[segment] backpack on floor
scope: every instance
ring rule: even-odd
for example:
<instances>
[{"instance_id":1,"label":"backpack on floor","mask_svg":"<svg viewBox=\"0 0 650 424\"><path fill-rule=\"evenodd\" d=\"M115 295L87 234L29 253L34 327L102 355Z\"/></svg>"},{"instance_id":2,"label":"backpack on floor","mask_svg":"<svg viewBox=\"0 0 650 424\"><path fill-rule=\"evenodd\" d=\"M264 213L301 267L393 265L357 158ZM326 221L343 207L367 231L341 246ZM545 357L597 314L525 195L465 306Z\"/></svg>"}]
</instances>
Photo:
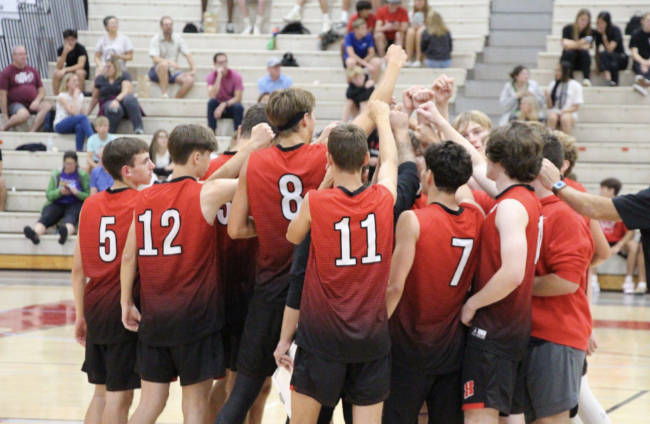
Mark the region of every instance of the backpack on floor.
<instances>
[{"instance_id":1,"label":"backpack on floor","mask_svg":"<svg viewBox=\"0 0 650 424\"><path fill-rule=\"evenodd\" d=\"M279 33L282 34L310 34L310 31L306 28L299 22L291 22L286 25L286 26L282 28Z\"/></svg>"},{"instance_id":2,"label":"backpack on floor","mask_svg":"<svg viewBox=\"0 0 650 424\"><path fill-rule=\"evenodd\" d=\"M625 35L632 35L637 29L641 28L642 13L638 11L637 11L634 16L630 19L626 26L625 31Z\"/></svg>"},{"instance_id":3,"label":"backpack on floor","mask_svg":"<svg viewBox=\"0 0 650 424\"><path fill-rule=\"evenodd\" d=\"M286 67L299 67L298 63L291 52L288 52L284 54L284 55L281 62L281 66Z\"/></svg>"}]
</instances>

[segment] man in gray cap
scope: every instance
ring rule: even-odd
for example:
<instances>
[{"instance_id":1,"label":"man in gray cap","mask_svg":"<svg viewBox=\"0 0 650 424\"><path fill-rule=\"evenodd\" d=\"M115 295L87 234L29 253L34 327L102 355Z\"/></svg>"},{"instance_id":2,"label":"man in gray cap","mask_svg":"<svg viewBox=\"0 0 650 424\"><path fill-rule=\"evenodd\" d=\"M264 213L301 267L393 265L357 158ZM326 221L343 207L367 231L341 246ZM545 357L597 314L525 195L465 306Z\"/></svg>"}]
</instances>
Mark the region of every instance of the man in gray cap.
<instances>
[{"instance_id":1,"label":"man in gray cap","mask_svg":"<svg viewBox=\"0 0 650 424\"><path fill-rule=\"evenodd\" d=\"M281 59L277 57L270 57L267 62L267 66L268 74L262 77L258 81L258 87L259 95L266 93L271 93L274 91L291 87L293 83L292 78L281 73Z\"/></svg>"}]
</instances>

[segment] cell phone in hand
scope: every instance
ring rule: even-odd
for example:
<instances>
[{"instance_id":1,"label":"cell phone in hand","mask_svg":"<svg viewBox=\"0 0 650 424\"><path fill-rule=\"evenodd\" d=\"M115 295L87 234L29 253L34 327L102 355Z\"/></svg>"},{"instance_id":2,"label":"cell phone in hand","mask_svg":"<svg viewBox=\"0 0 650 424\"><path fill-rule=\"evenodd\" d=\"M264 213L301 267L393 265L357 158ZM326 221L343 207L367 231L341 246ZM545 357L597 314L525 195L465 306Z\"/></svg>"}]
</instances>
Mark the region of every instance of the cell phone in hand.
<instances>
[{"instance_id":1,"label":"cell phone in hand","mask_svg":"<svg viewBox=\"0 0 650 424\"><path fill-rule=\"evenodd\" d=\"M585 39L589 44L591 44L593 40L593 36L586 36Z\"/></svg>"}]
</instances>

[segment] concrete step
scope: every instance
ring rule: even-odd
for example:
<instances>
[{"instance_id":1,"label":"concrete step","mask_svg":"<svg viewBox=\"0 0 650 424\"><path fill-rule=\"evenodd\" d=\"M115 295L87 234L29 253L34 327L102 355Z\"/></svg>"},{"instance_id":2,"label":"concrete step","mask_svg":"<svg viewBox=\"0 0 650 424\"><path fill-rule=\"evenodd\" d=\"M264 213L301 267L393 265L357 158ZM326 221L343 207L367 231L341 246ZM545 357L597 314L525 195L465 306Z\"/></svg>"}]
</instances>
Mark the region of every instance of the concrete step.
<instances>
[{"instance_id":1,"label":"concrete step","mask_svg":"<svg viewBox=\"0 0 650 424\"><path fill-rule=\"evenodd\" d=\"M581 182L598 183L606 178L614 177L620 180L624 185L629 184L647 184L650 179L650 165L625 163L616 164L610 163L591 163L577 162L575 170L580 177Z\"/></svg>"},{"instance_id":2,"label":"concrete step","mask_svg":"<svg viewBox=\"0 0 650 424\"><path fill-rule=\"evenodd\" d=\"M555 70L547 69L531 69L531 78L537 81L542 87L546 87L549 83L555 79ZM633 92L631 86L634 82L634 73L628 70L626 71L621 71L619 75L620 81L620 88L629 88L630 92ZM590 79L594 86L604 86L605 84L603 77L592 73ZM574 78L578 81L582 81L582 73L579 71L574 71ZM641 97L638 93L637 96ZM642 99L648 99L642 97Z\"/></svg>"},{"instance_id":3,"label":"concrete step","mask_svg":"<svg viewBox=\"0 0 650 424\"><path fill-rule=\"evenodd\" d=\"M544 69L555 70L560 60L562 53L560 52L537 52L537 69ZM590 52L591 60L591 69L595 70L597 69L594 55L594 51Z\"/></svg>"},{"instance_id":4,"label":"concrete step","mask_svg":"<svg viewBox=\"0 0 650 424\"><path fill-rule=\"evenodd\" d=\"M551 25L552 18L550 13L492 13L490 20L490 28L496 30L547 30Z\"/></svg>"},{"instance_id":5,"label":"concrete step","mask_svg":"<svg viewBox=\"0 0 650 424\"><path fill-rule=\"evenodd\" d=\"M514 62L520 63L521 62L534 62L537 58L537 50L530 47L503 47L487 46L483 52L483 63L504 63L511 64Z\"/></svg>"},{"instance_id":6,"label":"concrete step","mask_svg":"<svg viewBox=\"0 0 650 424\"><path fill-rule=\"evenodd\" d=\"M625 87L583 87L583 96L585 101L585 105L643 105L650 106L650 98L641 96L629 86Z\"/></svg>"},{"instance_id":7,"label":"concrete step","mask_svg":"<svg viewBox=\"0 0 650 424\"><path fill-rule=\"evenodd\" d=\"M552 30L552 35L561 36L563 28L568 24L572 24L575 20L575 14L573 15L561 16L559 17L554 15L553 19ZM631 16L616 16L612 15L612 22L623 30L625 27Z\"/></svg>"},{"instance_id":8,"label":"concrete step","mask_svg":"<svg viewBox=\"0 0 650 424\"><path fill-rule=\"evenodd\" d=\"M505 82L510 79L509 74L513 68L513 64L494 64L476 63L474 70L474 76L476 80L501 81ZM523 65L528 67L531 69L535 66L524 63L520 63Z\"/></svg>"},{"instance_id":9,"label":"concrete step","mask_svg":"<svg viewBox=\"0 0 650 424\"><path fill-rule=\"evenodd\" d=\"M62 167L63 161L63 151L57 152L31 152L8 150L3 144L3 168L5 171L12 170L41 170L46 171Z\"/></svg>"},{"instance_id":10,"label":"concrete step","mask_svg":"<svg viewBox=\"0 0 650 424\"><path fill-rule=\"evenodd\" d=\"M3 170L3 176L6 182L7 186L11 188L15 187L16 190L23 191L31 190L34 191L43 190L47 188L51 175L51 171L16 170Z\"/></svg>"},{"instance_id":11,"label":"concrete step","mask_svg":"<svg viewBox=\"0 0 650 424\"><path fill-rule=\"evenodd\" d=\"M550 13L553 9L553 0L519 1L521 0L493 0L491 8L493 13L495 12L500 13L509 13L507 12L516 13L526 12L533 13Z\"/></svg>"},{"instance_id":12,"label":"concrete step","mask_svg":"<svg viewBox=\"0 0 650 424\"><path fill-rule=\"evenodd\" d=\"M33 226L35 222L39 219L40 215L39 213L31 212L0 212L0 234L7 233L23 234L23 228L26 226Z\"/></svg>"},{"instance_id":13,"label":"concrete step","mask_svg":"<svg viewBox=\"0 0 650 424\"><path fill-rule=\"evenodd\" d=\"M611 142L613 141L621 143L644 142L648 141L648 123L640 124L604 124L584 123L578 122L574 129L574 136L581 142ZM649 177L646 181L650 181Z\"/></svg>"},{"instance_id":14,"label":"concrete step","mask_svg":"<svg viewBox=\"0 0 650 424\"><path fill-rule=\"evenodd\" d=\"M581 143L579 145L579 163L628 163L645 164L650 163L650 146L646 143Z\"/></svg>"},{"instance_id":15,"label":"concrete step","mask_svg":"<svg viewBox=\"0 0 650 424\"><path fill-rule=\"evenodd\" d=\"M502 109L497 98L477 97L457 97L455 105L454 103L455 110L461 112L471 110L479 110L489 115L497 115L502 113Z\"/></svg>"},{"instance_id":16,"label":"concrete step","mask_svg":"<svg viewBox=\"0 0 650 424\"><path fill-rule=\"evenodd\" d=\"M0 255L43 255L70 256L74 254L74 248L76 240L76 236L69 236L67 242L63 245L58 244L58 235L45 235L40 237L40 243L36 246L22 234L0 234Z\"/></svg>"},{"instance_id":17,"label":"concrete step","mask_svg":"<svg viewBox=\"0 0 650 424\"><path fill-rule=\"evenodd\" d=\"M466 97L473 97L498 98L503 89L504 85L504 81L494 81L472 80L468 80L465 84L463 95Z\"/></svg>"},{"instance_id":18,"label":"concrete step","mask_svg":"<svg viewBox=\"0 0 650 424\"><path fill-rule=\"evenodd\" d=\"M282 72L292 77L294 84L340 84L346 81L346 70L342 67L327 68L323 67L314 68L296 67L284 67ZM419 68L411 68L409 69L402 69L397 84L422 84L428 81L432 82L442 74L455 78L456 84L460 86L464 85L468 70L460 68L435 69ZM256 82L261 77L269 73L265 66L239 66L235 68L242 76L243 82ZM150 68L150 65L133 65L129 64L128 69L134 81L139 75L147 75ZM195 81L205 81L207 74L213 71L213 67L198 67L195 76ZM55 67L55 63L49 63L50 74ZM94 75L94 64L92 64L90 73Z\"/></svg>"},{"instance_id":19,"label":"concrete step","mask_svg":"<svg viewBox=\"0 0 650 424\"><path fill-rule=\"evenodd\" d=\"M549 52L562 53L563 49L562 44L562 37L559 35L549 35L546 39L546 51ZM631 37L627 35L623 35L623 43L625 50L629 55L629 43ZM624 30L624 28L621 29Z\"/></svg>"},{"instance_id":20,"label":"concrete step","mask_svg":"<svg viewBox=\"0 0 650 424\"><path fill-rule=\"evenodd\" d=\"M175 20L180 19L184 19L197 21L201 21L201 6L200 2L188 3L184 4L175 2L160 2L155 0L145 3L135 3L117 0L118 1L106 1L89 4L88 15L104 16L117 14L121 15L125 12L119 13L121 11L126 11L133 16L151 16L154 11L161 13L161 17L165 15L173 17ZM183 30L181 25L177 30Z\"/></svg>"},{"instance_id":21,"label":"concrete step","mask_svg":"<svg viewBox=\"0 0 650 424\"><path fill-rule=\"evenodd\" d=\"M41 188L41 191L14 192L8 191L7 201L7 211L24 212L31 212L40 213L43 206L46 201L45 190Z\"/></svg>"},{"instance_id":22,"label":"concrete step","mask_svg":"<svg viewBox=\"0 0 650 424\"><path fill-rule=\"evenodd\" d=\"M497 47L516 46L522 46L543 48L546 38L549 33L547 29L539 30L499 30L491 29L489 36L489 45Z\"/></svg>"},{"instance_id":23,"label":"concrete step","mask_svg":"<svg viewBox=\"0 0 650 424\"><path fill-rule=\"evenodd\" d=\"M650 101L645 105L637 105L633 106L623 105L595 105L585 104L580 108L579 115L580 122L587 123L613 123L611 124L625 123L634 124L646 122L650 122Z\"/></svg>"},{"instance_id":24,"label":"concrete step","mask_svg":"<svg viewBox=\"0 0 650 424\"><path fill-rule=\"evenodd\" d=\"M575 17L580 9L584 8L588 8L594 11L607 10L611 15L613 19L628 19L637 12L642 11L647 11L650 4L646 1L633 1L626 0L617 2L605 1L592 1L588 2L582 1L572 1L560 2L556 1L553 10L553 15L559 17L566 17L568 16Z\"/></svg>"}]
</instances>

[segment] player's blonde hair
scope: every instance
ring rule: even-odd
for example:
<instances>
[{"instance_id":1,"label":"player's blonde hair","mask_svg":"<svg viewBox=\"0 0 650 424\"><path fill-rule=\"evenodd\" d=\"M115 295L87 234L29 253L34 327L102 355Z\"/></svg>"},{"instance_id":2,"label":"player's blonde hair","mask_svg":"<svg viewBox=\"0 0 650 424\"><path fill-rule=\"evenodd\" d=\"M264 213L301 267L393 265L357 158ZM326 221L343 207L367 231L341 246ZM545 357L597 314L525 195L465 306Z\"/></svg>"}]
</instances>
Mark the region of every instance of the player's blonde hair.
<instances>
[{"instance_id":1,"label":"player's blonde hair","mask_svg":"<svg viewBox=\"0 0 650 424\"><path fill-rule=\"evenodd\" d=\"M564 159L569 162L569 166L564 173L567 176L572 173L574 167L579 157L577 142L576 138L563 132L558 130L555 130L551 133L556 136L560 142L564 150Z\"/></svg>"},{"instance_id":2,"label":"player's blonde hair","mask_svg":"<svg viewBox=\"0 0 650 424\"><path fill-rule=\"evenodd\" d=\"M488 131L492 129L492 122L490 118L484 113L480 111L476 110L470 110L472 111L465 112L457 116L452 124L455 130L461 133L465 131L470 122L474 122Z\"/></svg>"}]
</instances>

